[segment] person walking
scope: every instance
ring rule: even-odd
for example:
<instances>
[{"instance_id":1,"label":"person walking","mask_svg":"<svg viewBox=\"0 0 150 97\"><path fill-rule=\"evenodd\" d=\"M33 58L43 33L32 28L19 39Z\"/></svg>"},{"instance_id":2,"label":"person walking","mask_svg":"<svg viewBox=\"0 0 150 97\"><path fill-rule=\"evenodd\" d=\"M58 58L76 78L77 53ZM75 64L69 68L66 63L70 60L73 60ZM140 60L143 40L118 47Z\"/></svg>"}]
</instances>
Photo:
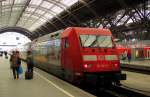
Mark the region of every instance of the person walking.
<instances>
[{"instance_id":1,"label":"person walking","mask_svg":"<svg viewBox=\"0 0 150 97\"><path fill-rule=\"evenodd\" d=\"M15 51L17 52L13 52L13 54L11 56L10 61L13 74L14 79L19 79L19 67L21 64L21 60L19 55L19 51Z\"/></svg>"}]
</instances>

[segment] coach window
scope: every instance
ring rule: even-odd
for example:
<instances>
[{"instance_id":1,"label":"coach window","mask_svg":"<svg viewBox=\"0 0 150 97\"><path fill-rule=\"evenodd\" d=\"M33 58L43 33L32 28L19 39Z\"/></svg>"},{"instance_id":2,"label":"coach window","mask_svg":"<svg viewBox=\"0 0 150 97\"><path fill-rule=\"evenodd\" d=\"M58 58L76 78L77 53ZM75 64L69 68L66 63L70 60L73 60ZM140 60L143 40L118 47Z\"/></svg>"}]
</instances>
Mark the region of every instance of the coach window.
<instances>
[{"instance_id":1,"label":"coach window","mask_svg":"<svg viewBox=\"0 0 150 97\"><path fill-rule=\"evenodd\" d=\"M68 48L69 46L68 38L66 38L65 41L65 48Z\"/></svg>"}]
</instances>

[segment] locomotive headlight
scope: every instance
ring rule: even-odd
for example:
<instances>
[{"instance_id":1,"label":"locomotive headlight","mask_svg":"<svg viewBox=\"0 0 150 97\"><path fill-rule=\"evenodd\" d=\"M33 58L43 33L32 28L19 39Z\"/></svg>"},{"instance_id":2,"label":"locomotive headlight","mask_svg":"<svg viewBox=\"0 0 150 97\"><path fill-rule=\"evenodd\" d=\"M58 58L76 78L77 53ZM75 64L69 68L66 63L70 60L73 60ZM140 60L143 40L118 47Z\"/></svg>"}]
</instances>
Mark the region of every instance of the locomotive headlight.
<instances>
[{"instance_id":1,"label":"locomotive headlight","mask_svg":"<svg viewBox=\"0 0 150 97\"><path fill-rule=\"evenodd\" d=\"M92 64L83 64L83 67L86 68L91 68L92 66Z\"/></svg>"},{"instance_id":2,"label":"locomotive headlight","mask_svg":"<svg viewBox=\"0 0 150 97\"><path fill-rule=\"evenodd\" d=\"M113 65L116 67L120 66L116 63L116 64Z\"/></svg>"},{"instance_id":3,"label":"locomotive headlight","mask_svg":"<svg viewBox=\"0 0 150 97\"><path fill-rule=\"evenodd\" d=\"M105 55L105 60L118 60L118 56L116 55Z\"/></svg>"},{"instance_id":4,"label":"locomotive headlight","mask_svg":"<svg viewBox=\"0 0 150 97\"><path fill-rule=\"evenodd\" d=\"M86 61L97 61L97 56L95 55L83 55L83 60Z\"/></svg>"}]
</instances>

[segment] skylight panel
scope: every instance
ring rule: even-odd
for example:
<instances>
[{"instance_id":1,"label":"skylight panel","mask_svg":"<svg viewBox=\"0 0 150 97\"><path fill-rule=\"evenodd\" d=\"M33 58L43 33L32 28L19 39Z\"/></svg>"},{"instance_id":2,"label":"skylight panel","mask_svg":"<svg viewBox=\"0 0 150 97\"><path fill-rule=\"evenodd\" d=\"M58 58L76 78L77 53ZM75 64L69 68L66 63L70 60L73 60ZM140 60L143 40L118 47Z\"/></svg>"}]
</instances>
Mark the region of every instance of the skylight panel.
<instances>
[{"instance_id":1,"label":"skylight panel","mask_svg":"<svg viewBox=\"0 0 150 97\"><path fill-rule=\"evenodd\" d=\"M117 25L117 26L122 25L125 23L123 22L119 22Z\"/></svg>"},{"instance_id":2,"label":"skylight panel","mask_svg":"<svg viewBox=\"0 0 150 97\"><path fill-rule=\"evenodd\" d=\"M11 14L10 20L13 21L11 20L16 20L17 18L20 14L20 12L16 11L12 13Z\"/></svg>"},{"instance_id":3,"label":"skylight panel","mask_svg":"<svg viewBox=\"0 0 150 97\"><path fill-rule=\"evenodd\" d=\"M35 11L35 8L28 7L26 10L26 11L31 12Z\"/></svg>"},{"instance_id":4,"label":"skylight panel","mask_svg":"<svg viewBox=\"0 0 150 97\"><path fill-rule=\"evenodd\" d=\"M44 24L46 22L37 21L39 22L36 22L33 26L28 29L31 31L33 31L37 28Z\"/></svg>"},{"instance_id":5,"label":"skylight panel","mask_svg":"<svg viewBox=\"0 0 150 97\"><path fill-rule=\"evenodd\" d=\"M7 1L3 1L2 4L3 5L11 5L12 4L12 0L5 0Z\"/></svg>"},{"instance_id":6,"label":"skylight panel","mask_svg":"<svg viewBox=\"0 0 150 97\"><path fill-rule=\"evenodd\" d=\"M23 16L24 17L29 17L31 15L29 14L24 13Z\"/></svg>"},{"instance_id":7,"label":"skylight panel","mask_svg":"<svg viewBox=\"0 0 150 97\"><path fill-rule=\"evenodd\" d=\"M8 9L4 9L3 8L2 13L4 12L7 12L11 10L11 8L6 8Z\"/></svg>"},{"instance_id":8,"label":"skylight panel","mask_svg":"<svg viewBox=\"0 0 150 97\"><path fill-rule=\"evenodd\" d=\"M51 14L47 13L43 16L48 19L54 18L53 17Z\"/></svg>"},{"instance_id":9,"label":"skylight panel","mask_svg":"<svg viewBox=\"0 0 150 97\"><path fill-rule=\"evenodd\" d=\"M34 20L33 19L29 19L26 21L29 21L25 23L25 26L28 27L32 24Z\"/></svg>"},{"instance_id":10,"label":"skylight panel","mask_svg":"<svg viewBox=\"0 0 150 97\"><path fill-rule=\"evenodd\" d=\"M33 15L32 14L31 18L38 19L40 17Z\"/></svg>"},{"instance_id":11,"label":"skylight panel","mask_svg":"<svg viewBox=\"0 0 150 97\"><path fill-rule=\"evenodd\" d=\"M2 16L3 16L9 13L11 11L6 12L8 11L4 11L3 13L2 11Z\"/></svg>"},{"instance_id":12,"label":"skylight panel","mask_svg":"<svg viewBox=\"0 0 150 97\"><path fill-rule=\"evenodd\" d=\"M67 6L71 6L80 0L61 0L61 4L62 3Z\"/></svg>"},{"instance_id":13,"label":"skylight panel","mask_svg":"<svg viewBox=\"0 0 150 97\"><path fill-rule=\"evenodd\" d=\"M51 10L56 13L58 14L62 12L63 10L63 9L57 6L54 6Z\"/></svg>"},{"instance_id":14,"label":"skylight panel","mask_svg":"<svg viewBox=\"0 0 150 97\"><path fill-rule=\"evenodd\" d=\"M130 20L126 23L128 24L129 23L133 23L133 20L132 19L128 19Z\"/></svg>"},{"instance_id":15,"label":"skylight panel","mask_svg":"<svg viewBox=\"0 0 150 97\"><path fill-rule=\"evenodd\" d=\"M26 1L27 0L15 0L14 4L24 4Z\"/></svg>"},{"instance_id":16,"label":"skylight panel","mask_svg":"<svg viewBox=\"0 0 150 97\"><path fill-rule=\"evenodd\" d=\"M45 11L39 10L39 9L35 11L35 13L40 14L41 14L41 15L45 13Z\"/></svg>"},{"instance_id":17,"label":"skylight panel","mask_svg":"<svg viewBox=\"0 0 150 97\"><path fill-rule=\"evenodd\" d=\"M137 20L140 20L140 18L139 14L135 13L134 15Z\"/></svg>"},{"instance_id":18,"label":"skylight panel","mask_svg":"<svg viewBox=\"0 0 150 97\"><path fill-rule=\"evenodd\" d=\"M40 5L40 3L44 0L31 0L30 5L38 5L36 6Z\"/></svg>"},{"instance_id":19,"label":"skylight panel","mask_svg":"<svg viewBox=\"0 0 150 97\"><path fill-rule=\"evenodd\" d=\"M44 23L48 21L45 19L40 18L39 21L44 22Z\"/></svg>"},{"instance_id":20,"label":"skylight panel","mask_svg":"<svg viewBox=\"0 0 150 97\"><path fill-rule=\"evenodd\" d=\"M17 25L22 25L24 22L24 18L21 18Z\"/></svg>"},{"instance_id":21,"label":"skylight panel","mask_svg":"<svg viewBox=\"0 0 150 97\"><path fill-rule=\"evenodd\" d=\"M54 4L44 1L43 2L40 6L48 9L52 7Z\"/></svg>"},{"instance_id":22,"label":"skylight panel","mask_svg":"<svg viewBox=\"0 0 150 97\"><path fill-rule=\"evenodd\" d=\"M12 11L22 10L21 9L20 7L13 7Z\"/></svg>"}]
</instances>

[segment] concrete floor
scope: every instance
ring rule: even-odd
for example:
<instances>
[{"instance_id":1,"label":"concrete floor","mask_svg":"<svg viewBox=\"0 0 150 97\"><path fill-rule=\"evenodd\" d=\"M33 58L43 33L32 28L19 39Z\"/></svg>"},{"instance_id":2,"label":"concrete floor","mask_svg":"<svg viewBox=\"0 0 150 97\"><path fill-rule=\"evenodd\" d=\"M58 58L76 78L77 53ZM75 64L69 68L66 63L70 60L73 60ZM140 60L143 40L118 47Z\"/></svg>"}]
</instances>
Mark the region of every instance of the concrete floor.
<instances>
[{"instance_id":1,"label":"concrete floor","mask_svg":"<svg viewBox=\"0 0 150 97\"><path fill-rule=\"evenodd\" d=\"M38 69L35 69L34 75L34 79L32 80L25 80L24 78L24 74L22 74L18 80L14 80L13 77L12 72L9 67L9 63L8 59L3 59L5 58L0 57L0 97L96 97L92 95L72 85L53 76ZM25 72L25 65L23 65L24 70ZM21 63L24 64L26 63Z\"/></svg>"}]
</instances>

